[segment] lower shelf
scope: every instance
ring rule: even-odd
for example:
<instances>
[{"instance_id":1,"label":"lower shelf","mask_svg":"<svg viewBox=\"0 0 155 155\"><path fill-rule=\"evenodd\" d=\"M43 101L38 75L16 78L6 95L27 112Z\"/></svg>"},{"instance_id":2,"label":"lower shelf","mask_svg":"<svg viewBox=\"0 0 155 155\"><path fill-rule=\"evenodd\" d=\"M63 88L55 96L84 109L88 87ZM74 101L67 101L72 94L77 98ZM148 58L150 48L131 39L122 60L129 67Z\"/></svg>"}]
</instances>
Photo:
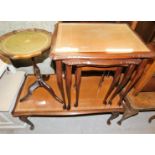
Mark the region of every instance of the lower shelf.
<instances>
[{"instance_id":1,"label":"lower shelf","mask_svg":"<svg viewBox=\"0 0 155 155\"><path fill-rule=\"evenodd\" d=\"M119 99L118 95L114 100L113 99L112 105L104 105L102 102L112 80L112 77L105 78L101 88L98 89L98 84L100 80L100 76L82 77L81 86L80 90L79 105L78 107L74 107L75 99L74 77L73 76L72 91L72 105L70 110L64 110L62 104L55 100L47 91L42 88L38 88L26 101L20 102L20 98L24 96L26 93L28 89L29 85L30 85L35 81L35 77L33 76L28 76L24 84L17 100L16 105L12 113L13 113L14 116L55 116L80 115L89 114L106 113L115 111L122 112L124 111L123 107L118 106L117 103ZM60 96L60 94L57 86L56 77L55 75L51 75L47 83L52 86L52 87L57 95Z\"/></svg>"}]
</instances>

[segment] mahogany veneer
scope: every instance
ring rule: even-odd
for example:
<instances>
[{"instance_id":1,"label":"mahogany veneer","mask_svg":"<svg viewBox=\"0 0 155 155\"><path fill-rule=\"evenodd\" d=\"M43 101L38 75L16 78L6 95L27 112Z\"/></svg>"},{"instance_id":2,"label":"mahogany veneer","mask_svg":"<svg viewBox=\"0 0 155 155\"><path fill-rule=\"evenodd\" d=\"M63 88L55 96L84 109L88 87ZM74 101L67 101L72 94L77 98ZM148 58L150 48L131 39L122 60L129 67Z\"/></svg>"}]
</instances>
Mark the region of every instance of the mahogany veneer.
<instances>
[{"instance_id":1,"label":"mahogany veneer","mask_svg":"<svg viewBox=\"0 0 155 155\"><path fill-rule=\"evenodd\" d=\"M123 108L117 105L117 104L119 97L117 96L113 102L112 105L104 105L103 103L103 99L107 90L110 85L112 78L105 78L105 80L102 87L98 90L98 86L97 84L100 80L100 76L83 77L81 83L80 95L79 100L79 106L77 107L71 106L71 108L69 111L63 109L61 104L58 104L58 101L57 101L45 90L41 88L38 88L26 101L20 102L20 98L26 94L27 90L29 85L30 85L35 81L35 77L33 76L28 76L22 89L18 99L15 107L13 111L13 115L16 116L57 116L74 115L102 113L117 111L119 112L123 112ZM60 94L58 90L56 79L56 75L51 75L47 83L52 86L56 94L59 96ZM75 89L73 85L72 86L72 90L71 94L72 100L72 105L75 101ZM74 82L74 76L73 78L73 84Z\"/></svg>"}]
</instances>

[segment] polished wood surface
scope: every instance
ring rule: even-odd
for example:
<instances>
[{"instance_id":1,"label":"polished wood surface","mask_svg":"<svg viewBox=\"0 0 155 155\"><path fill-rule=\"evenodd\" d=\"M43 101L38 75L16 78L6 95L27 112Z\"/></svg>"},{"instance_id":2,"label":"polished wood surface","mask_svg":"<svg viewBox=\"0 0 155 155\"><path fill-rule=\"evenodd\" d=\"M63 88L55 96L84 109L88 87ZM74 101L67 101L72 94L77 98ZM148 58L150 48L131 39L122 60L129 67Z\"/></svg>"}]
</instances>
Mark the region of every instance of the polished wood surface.
<instances>
[{"instance_id":1,"label":"polished wood surface","mask_svg":"<svg viewBox=\"0 0 155 155\"><path fill-rule=\"evenodd\" d=\"M155 75L153 75L153 76L149 81L144 87L141 91L144 92L155 92Z\"/></svg>"},{"instance_id":2,"label":"polished wood surface","mask_svg":"<svg viewBox=\"0 0 155 155\"><path fill-rule=\"evenodd\" d=\"M132 30L135 30L138 24L138 21L132 21L130 26Z\"/></svg>"},{"instance_id":3,"label":"polished wood surface","mask_svg":"<svg viewBox=\"0 0 155 155\"><path fill-rule=\"evenodd\" d=\"M87 57L88 58L92 56L93 58L97 57L104 58L117 58L150 57L155 56L145 45L140 39L130 28L127 24L121 24L91 23L59 23L57 29L57 35L55 40L55 44L51 50L51 55L54 59L77 58L83 58Z\"/></svg>"},{"instance_id":4,"label":"polished wood surface","mask_svg":"<svg viewBox=\"0 0 155 155\"><path fill-rule=\"evenodd\" d=\"M51 43L51 34L48 32L44 30L40 29L28 29L24 30L19 30L8 33L0 37L0 51L2 54L7 56L12 59L22 59L29 58L40 55L43 52L50 47Z\"/></svg>"},{"instance_id":5,"label":"polished wood surface","mask_svg":"<svg viewBox=\"0 0 155 155\"><path fill-rule=\"evenodd\" d=\"M155 73L155 59L149 63L148 64L148 65L143 75L140 79L138 83L136 85L133 93L135 94L133 95L137 95L140 91L142 91L144 87L148 84L152 77ZM147 46L155 53L155 43L151 43Z\"/></svg>"},{"instance_id":6,"label":"polished wood surface","mask_svg":"<svg viewBox=\"0 0 155 155\"><path fill-rule=\"evenodd\" d=\"M119 101L119 96L116 97L113 101L112 105L104 105L103 103L103 99L112 81L111 77L105 79L103 86L98 91L98 86L97 84L100 80L100 76L83 77L81 81L80 95L79 100L79 106L77 107L71 106L71 108L69 111L63 109L61 104L58 103L46 90L42 88L38 88L28 100L21 102L20 103L20 98L24 96L26 93L28 87L35 81L35 77L33 76L28 76L18 99L15 107L13 111L13 115L16 116L56 116L73 115L103 113L116 111L121 112L123 112L123 108L117 105L118 99ZM60 95L56 81L56 76L52 74L47 82L47 83L52 86L55 92L59 95ZM76 99L76 91L74 85L72 85L71 90L71 104L74 104ZM73 82L74 84L74 77L72 77ZM91 84L91 89L90 87Z\"/></svg>"},{"instance_id":7,"label":"polished wood surface","mask_svg":"<svg viewBox=\"0 0 155 155\"><path fill-rule=\"evenodd\" d=\"M128 95L127 97L131 105L134 109L137 109L141 111L154 110L155 110L155 92L141 92L136 96L133 95L134 88Z\"/></svg>"}]
</instances>

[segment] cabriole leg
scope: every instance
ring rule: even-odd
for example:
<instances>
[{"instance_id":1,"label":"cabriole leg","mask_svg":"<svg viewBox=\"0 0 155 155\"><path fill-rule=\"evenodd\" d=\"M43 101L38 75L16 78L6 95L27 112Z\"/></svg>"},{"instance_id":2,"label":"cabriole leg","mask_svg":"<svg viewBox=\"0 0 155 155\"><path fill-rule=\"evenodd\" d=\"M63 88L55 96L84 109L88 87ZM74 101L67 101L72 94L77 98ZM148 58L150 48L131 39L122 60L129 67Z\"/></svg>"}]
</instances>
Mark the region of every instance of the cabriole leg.
<instances>
[{"instance_id":1,"label":"cabriole leg","mask_svg":"<svg viewBox=\"0 0 155 155\"><path fill-rule=\"evenodd\" d=\"M70 110L71 104L71 92L72 78L72 66L68 65L66 65L66 74L65 78L66 82L66 90L67 94L68 102L67 110Z\"/></svg>"},{"instance_id":2,"label":"cabriole leg","mask_svg":"<svg viewBox=\"0 0 155 155\"><path fill-rule=\"evenodd\" d=\"M126 98L124 102L123 100L124 104L123 103L124 108L124 112L122 118L116 123L119 125L121 125L123 121L133 116L137 115L139 111L135 109L132 108L128 100Z\"/></svg>"},{"instance_id":3,"label":"cabriole leg","mask_svg":"<svg viewBox=\"0 0 155 155\"><path fill-rule=\"evenodd\" d=\"M150 117L148 121L150 124L154 118L155 120L155 115L154 115Z\"/></svg>"},{"instance_id":4,"label":"cabriole leg","mask_svg":"<svg viewBox=\"0 0 155 155\"><path fill-rule=\"evenodd\" d=\"M79 97L80 90L81 78L81 67L77 67L76 70L75 79L76 83L75 81L76 89L76 102L74 106L77 107L78 107Z\"/></svg>"},{"instance_id":5,"label":"cabriole leg","mask_svg":"<svg viewBox=\"0 0 155 155\"><path fill-rule=\"evenodd\" d=\"M118 84L121 76L122 70L124 68L120 67L118 68L117 69L113 78L113 81L107 93L106 94L106 95L103 101L103 104L107 104L107 100L109 96L112 92L116 85L117 87Z\"/></svg>"},{"instance_id":6,"label":"cabriole leg","mask_svg":"<svg viewBox=\"0 0 155 155\"><path fill-rule=\"evenodd\" d=\"M136 65L130 65L127 69L126 73L124 75L122 80L118 85L116 89L110 98L108 103L111 104L112 104L112 100L119 94L129 81L135 69Z\"/></svg>"},{"instance_id":7,"label":"cabriole leg","mask_svg":"<svg viewBox=\"0 0 155 155\"><path fill-rule=\"evenodd\" d=\"M30 124L30 130L33 130L34 128L34 124L27 118L29 117L23 116L22 116L18 118L20 119L20 120L28 124L29 126Z\"/></svg>"},{"instance_id":8,"label":"cabriole leg","mask_svg":"<svg viewBox=\"0 0 155 155\"><path fill-rule=\"evenodd\" d=\"M122 91L120 95L120 99L118 103L118 105L122 105L121 104L124 98L128 93L134 86L138 81L142 75L144 71L148 61L147 59L144 59L138 67L138 68L136 72L135 77L134 75L131 79L131 82L129 84L126 88L126 89Z\"/></svg>"},{"instance_id":9,"label":"cabriole leg","mask_svg":"<svg viewBox=\"0 0 155 155\"><path fill-rule=\"evenodd\" d=\"M64 89L63 82L62 73L63 75L62 68L62 61L58 60L56 62L56 74L58 87L60 92L63 99L64 104L63 108L66 109L66 103Z\"/></svg>"},{"instance_id":10,"label":"cabriole leg","mask_svg":"<svg viewBox=\"0 0 155 155\"><path fill-rule=\"evenodd\" d=\"M112 113L108 120L107 119L107 124L110 125L111 125L111 121L115 119L119 116L120 113L118 112L112 112Z\"/></svg>"}]
</instances>

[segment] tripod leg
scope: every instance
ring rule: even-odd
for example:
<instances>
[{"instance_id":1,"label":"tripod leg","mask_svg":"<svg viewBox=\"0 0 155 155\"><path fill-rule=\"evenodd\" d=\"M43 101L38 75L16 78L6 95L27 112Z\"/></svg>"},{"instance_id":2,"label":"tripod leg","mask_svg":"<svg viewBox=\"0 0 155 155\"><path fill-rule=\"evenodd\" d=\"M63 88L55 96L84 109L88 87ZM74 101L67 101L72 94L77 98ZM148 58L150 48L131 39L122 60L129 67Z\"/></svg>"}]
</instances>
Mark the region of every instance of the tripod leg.
<instances>
[{"instance_id":1,"label":"tripod leg","mask_svg":"<svg viewBox=\"0 0 155 155\"><path fill-rule=\"evenodd\" d=\"M40 86L37 80L36 82L29 86L27 94L22 98L21 97L20 102L22 102L27 99L31 94L32 96L33 91L39 87Z\"/></svg>"},{"instance_id":2,"label":"tripod leg","mask_svg":"<svg viewBox=\"0 0 155 155\"><path fill-rule=\"evenodd\" d=\"M39 81L39 82L41 86L47 90L56 100L63 104L65 103L56 95L54 91L47 83L42 80Z\"/></svg>"}]
</instances>

